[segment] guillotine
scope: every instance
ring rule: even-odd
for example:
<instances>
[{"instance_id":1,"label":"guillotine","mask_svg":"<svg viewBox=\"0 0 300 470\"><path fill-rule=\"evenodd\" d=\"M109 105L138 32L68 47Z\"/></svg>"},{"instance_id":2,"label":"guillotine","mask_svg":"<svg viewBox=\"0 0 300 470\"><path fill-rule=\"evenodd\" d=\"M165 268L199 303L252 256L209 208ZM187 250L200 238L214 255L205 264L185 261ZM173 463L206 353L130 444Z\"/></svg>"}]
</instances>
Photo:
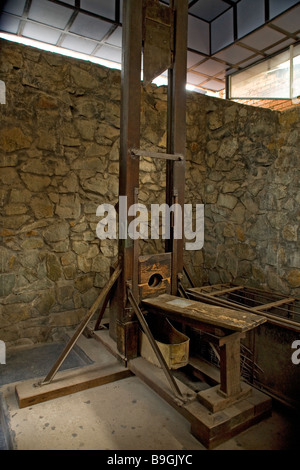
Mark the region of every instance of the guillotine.
<instances>
[{"instance_id":1,"label":"guillotine","mask_svg":"<svg viewBox=\"0 0 300 470\"><path fill-rule=\"evenodd\" d=\"M183 236L180 240L174 236L174 227L171 223L170 238L165 242L165 252L145 257L139 256L139 241L128 237L119 240L118 263L112 270L110 279L67 343L63 351L45 378L39 382L33 381L16 386L20 408L70 393L106 383L134 374L142 379L191 422L191 431L207 448L212 448L267 416L271 410L271 399L240 380L240 341L248 331L267 321L264 317L193 300L187 295L182 296L183 260ZM119 196L126 196L128 206L138 203L140 157L159 158L166 161L166 205L184 205L186 128L186 75L188 0L170 0L168 7L157 0L127 0L124 2L121 108ZM210 341L218 346L220 351L220 378L218 384L203 391L196 393L173 376L146 320L145 312L163 327L165 319L199 330L209 337ZM79 383L66 384L68 374L61 375L58 381L53 380L58 370L82 333L87 330L94 314L98 312L98 319L90 334L97 332L101 342L100 323L109 300L109 336L121 365L115 370L103 373L94 369ZM140 149L141 84L142 50L143 54L143 84L147 85L157 76L168 70L167 147L165 153L148 152ZM139 351L139 329L146 335L160 367L151 364L141 357ZM128 216L124 229L126 233L131 218Z\"/></svg>"},{"instance_id":2,"label":"guillotine","mask_svg":"<svg viewBox=\"0 0 300 470\"><path fill-rule=\"evenodd\" d=\"M186 127L185 114L186 57L187 45L187 1L171 1L169 7L155 0L146 1L135 0L125 2L124 21L121 114L119 194L127 197L128 207L138 202L140 157L144 156L166 160L166 203L171 207L173 203L184 204ZM110 330L117 343L119 351L128 358L137 357L137 332L136 309L132 300L139 306L143 292L140 276L143 267L139 255L139 240L127 239L119 241L119 259L122 270L111 306ZM141 80L141 48L143 47L143 84L146 85L168 68L167 153L153 153L140 150ZM156 268L151 274L166 282L170 293L177 295L179 278L183 271L183 240L175 240L173 236L173 227L171 227L170 239L166 241L166 255L152 257ZM147 292L154 293L158 290L149 283Z\"/></svg>"}]
</instances>

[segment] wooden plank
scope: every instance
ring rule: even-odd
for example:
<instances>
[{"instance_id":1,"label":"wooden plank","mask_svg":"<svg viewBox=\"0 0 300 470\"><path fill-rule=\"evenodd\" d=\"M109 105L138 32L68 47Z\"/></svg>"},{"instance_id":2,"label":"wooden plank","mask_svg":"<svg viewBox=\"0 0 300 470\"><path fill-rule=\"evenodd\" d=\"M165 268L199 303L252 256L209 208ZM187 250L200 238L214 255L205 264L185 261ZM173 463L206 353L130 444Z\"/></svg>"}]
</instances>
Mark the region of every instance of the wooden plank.
<instances>
[{"instance_id":1,"label":"wooden plank","mask_svg":"<svg viewBox=\"0 0 300 470\"><path fill-rule=\"evenodd\" d=\"M253 307L251 308L256 311L261 311L268 310L272 308L287 304L295 302L295 299L293 298L285 298L287 299L283 299L269 303L266 304Z\"/></svg>"},{"instance_id":2,"label":"wooden plank","mask_svg":"<svg viewBox=\"0 0 300 470\"><path fill-rule=\"evenodd\" d=\"M187 418L191 423L191 432L207 449L212 449L243 431L267 417L271 415L272 405L271 399L257 390L251 387L251 395L232 405L219 412L213 413L201 403L195 401L184 406L186 412L188 413Z\"/></svg>"},{"instance_id":3,"label":"wooden plank","mask_svg":"<svg viewBox=\"0 0 300 470\"><path fill-rule=\"evenodd\" d=\"M220 394L220 386L218 385L209 389L200 391L197 396L199 401L207 408L213 413L221 411L235 404L242 399L245 399L246 397L250 397L252 390L250 386L242 382L240 387L239 392L232 396L225 397Z\"/></svg>"},{"instance_id":4,"label":"wooden plank","mask_svg":"<svg viewBox=\"0 0 300 470\"><path fill-rule=\"evenodd\" d=\"M241 311L251 312L258 315L262 315L261 311L257 311L252 307L245 307L247 306L237 304L222 298L212 296L210 293L204 293L203 288L188 288L187 293L195 299L210 304L222 306L229 308L234 309ZM299 322L293 321L283 317L270 314L271 313L264 312L263 315L266 320L273 324L287 328L291 329L296 332L300 333L300 326ZM259 291L261 293L265 291ZM258 289L255 290L258 291Z\"/></svg>"},{"instance_id":5,"label":"wooden plank","mask_svg":"<svg viewBox=\"0 0 300 470\"><path fill-rule=\"evenodd\" d=\"M240 339L233 339L233 340L223 345L220 345L220 370L221 384L220 389L225 395L229 397L237 395L241 391L240 372Z\"/></svg>"},{"instance_id":6,"label":"wooden plank","mask_svg":"<svg viewBox=\"0 0 300 470\"><path fill-rule=\"evenodd\" d=\"M227 287L231 285L229 284L213 284L215 285L210 285L199 287L195 287L195 290L200 293L201 292L208 293L212 295L212 292L215 292L211 289L217 289L217 291L221 289L222 288L229 288Z\"/></svg>"},{"instance_id":7,"label":"wooden plank","mask_svg":"<svg viewBox=\"0 0 300 470\"><path fill-rule=\"evenodd\" d=\"M158 273L162 276L162 279L170 279L171 265L171 253L159 253L161 254L156 254L141 256L139 258L139 277L138 279L140 284L148 283L152 275Z\"/></svg>"},{"instance_id":8,"label":"wooden plank","mask_svg":"<svg viewBox=\"0 0 300 470\"><path fill-rule=\"evenodd\" d=\"M51 382L53 378L72 349L76 343L80 335L81 335L98 308L102 305L121 273L121 267L118 265L116 269L102 290L100 294L94 302L92 306L87 313L83 318L80 323L77 327L75 332L71 338L70 338L62 352L43 381L43 385L44 384Z\"/></svg>"},{"instance_id":9,"label":"wooden plank","mask_svg":"<svg viewBox=\"0 0 300 470\"><path fill-rule=\"evenodd\" d=\"M219 368L209 363L201 358L195 357L189 357L189 365L193 368L193 372L195 376L200 375L200 379L203 375L204 376L208 378L216 384L220 383L220 372Z\"/></svg>"},{"instance_id":10,"label":"wooden plank","mask_svg":"<svg viewBox=\"0 0 300 470\"><path fill-rule=\"evenodd\" d=\"M140 284L138 285L139 289L139 291L140 299L151 297L155 297L162 294L171 292L170 291L170 283L171 279L169 278L165 278L167 279L163 279L154 287L150 287L148 283Z\"/></svg>"},{"instance_id":11,"label":"wooden plank","mask_svg":"<svg viewBox=\"0 0 300 470\"><path fill-rule=\"evenodd\" d=\"M19 406L21 408L37 404L74 393L92 388L128 377L132 375L129 369L125 368L119 364L104 366L94 365L62 372L58 372L55 379L50 383L42 386L38 385L40 379L32 379L17 385L16 390Z\"/></svg>"},{"instance_id":12,"label":"wooden plank","mask_svg":"<svg viewBox=\"0 0 300 470\"><path fill-rule=\"evenodd\" d=\"M166 165L166 202L170 207L176 202L183 208L185 200L184 196L185 188L185 166L186 144L186 88L187 50L188 28L188 0L172 0L171 5L174 11L173 46L173 52L174 62L172 67L168 70L168 98L167 121L167 153L172 154L179 154L184 157L182 161L175 161L167 160ZM184 237L175 238L174 227L171 227L171 235L170 240L166 240L166 247L165 251L172 252L171 294L176 295L178 291L178 274L183 274L183 263ZM184 231L184 221L182 221L182 231Z\"/></svg>"},{"instance_id":13,"label":"wooden plank","mask_svg":"<svg viewBox=\"0 0 300 470\"><path fill-rule=\"evenodd\" d=\"M162 369L152 364L142 357L138 357L129 361L128 366L131 371L144 382L160 396L180 412L185 411L182 407L183 402L188 403L195 400L197 396L195 392L175 377L174 379L182 395L183 400L175 396L170 386Z\"/></svg>"},{"instance_id":14,"label":"wooden plank","mask_svg":"<svg viewBox=\"0 0 300 470\"><path fill-rule=\"evenodd\" d=\"M223 289L209 293L211 294L209 295L216 296L222 295L226 293L230 293L238 290L242 290L244 288L241 286L237 286L235 287L234 287Z\"/></svg>"},{"instance_id":15,"label":"wooden plank","mask_svg":"<svg viewBox=\"0 0 300 470\"><path fill-rule=\"evenodd\" d=\"M153 298L149 298L142 301L142 303L147 310L155 314L163 314L178 321L183 322L188 324L190 321L202 323L211 325L229 330L240 332L244 332L252 329L265 322L266 319L251 313L239 311L218 306L211 305L196 301L184 299L166 294Z\"/></svg>"},{"instance_id":16,"label":"wooden plank","mask_svg":"<svg viewBox=\"0 0 300 470\"><path fill-rule=\"evenodd\" d=\"M144 359L140 357L129 361L129 367L133 373L147 384L161 397L170 404L173 408L187 419L191 424L191 432L206 448L211 449L234 436L258 422L265 417L271 415L271 399L262 393L250 386L251 394L246 396L237 403L231 405L219 412L213 413L200 402L197 398L198 395L180 381L176 379L182 393L187 400L185 403L180 402L173 394L165 378L162 370L149 363Z\"/></svg>"},{"instance_id":17,"label":"wooden plank","mask_svg":"<svg viewBox=\"0 0 300 470\"><path fill-rule=\"evenodd\" d=\"M164 293L170 293L171 260L171 253L161 253L152 255L140 256L139 259L139 270L138 268L139 276L138 280L139 282L139 288L140 298L144 298L153 296L157 296Z\"/></svg>"},{"instance_id":18,"label":"wooden plank","mask_svg":"<svg viewBox=\"0 0 300 470\"><path fill-rule=\"evenodd\" d=\"M141 60L143 17L143 3L139 0L127 0L124 4L123 12L122 45L123 43L121 86L120 135L119 182L119 196L127 196L127 208L136 203L139 184L139 158L131 156L131 148L140 148L141 97ZM127 225L132 221L132 216L127 216L125 225L121 223L120 228L124 230L123 237L119 237L118 250L118 258L122 268L122 273L118 281L117 287L110 306L110 334L116 341L121 354L128 330L125 324L131 321L133 316L132 310L125 308L127 297L127 282L132 282L132 288L135 296L138 297L138 282L137 259L139 247L139 240L133 240L127 237ZM134 356L137 354L138 344L136 343ZM121 206L118 211L123 211Z\"/></svg>"},{"instance_id":19,"label":"wooden plank","mask_svg":"<svg viewBox=\"0 0 300 470\"><path fill-rule=\"evenodd\" d=\"M119 352L117 346L116 342L112 339L109 333L109 330L105 329L94 331L93 328L90 332L91 336L96 340L103 344L106 349L116 358L125 365L126 365L126 357Z\"/></svg>"},{"instance_id":20,"label":"wooden plank","mask_svg":"<svg viewBox=\"0 0 300 470\"><path fill-rule=\"evenodd\" d=\"M183 270L184 268L184 272L188 280L192 287L195 287L196 283L191 273L185 264L184 263Z\"/></svg>"}]
</instances>

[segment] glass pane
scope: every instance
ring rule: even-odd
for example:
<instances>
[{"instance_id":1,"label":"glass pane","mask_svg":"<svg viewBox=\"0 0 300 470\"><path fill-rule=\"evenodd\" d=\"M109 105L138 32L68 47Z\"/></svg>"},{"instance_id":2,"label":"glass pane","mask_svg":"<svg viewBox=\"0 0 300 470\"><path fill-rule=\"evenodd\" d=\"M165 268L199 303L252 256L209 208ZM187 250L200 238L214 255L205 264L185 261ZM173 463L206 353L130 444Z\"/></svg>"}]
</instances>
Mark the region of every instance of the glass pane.
<instances>
[{"instance_id":1,"label":"glass pane","mask_svg":"<svg viewBox=\"0 0 300 470\"><path fill-rule=\"evenodd\" d=\"M298 0L270 0L270 19L274 18L275 17L288 9L292 6L297 4Z\"/></svg>"},{"instance_id":2,"label":"glass pane","mask_svg":"<svg viewBox=\"0 0 300 470\"><path fill-rule=\"evenodd\" d=\"M230 82L230 98L273 99L271 98L290 99L290 52L287 51L256 65L246 70L232 76Z\"/></svg>"},{"instance_id":3,"label":"glass pane","mask_svg":"<svg viewBox=\"0 0 300 470\"><path fill-rule=\"evenodd\" d=\"M210 40L209 23L196 18L192 16L189 16L188 21L188 44L189 48L193 49L193 50L201 52L205 54L209 54L210 50Z\"/></svg>"},{"instance_id":4,"label":"glass pane","mask_svg":"<svg viewBox=\"0 0 300 470\"><path fill-rule=\"evenodd\" d=\"M295 97L299 97L300 95L300 45L295 47L294 46L293 53L294 56L293 61L293 98Z\"/></svg>"},{"instance_id":5,"label":"glass pane","mask_svg":"<svg viewBox=\"0 0 300 470\"><path fill-rule=\"evenodd\" d=\"M232 9L219 16L216 20L212 21L211 26L211 39L212 43L211 45L213 53L223 48L231 43L233 43L234 39L233 13L233 9Z\"/></svg>"},{"instance_id":6,"label":"glass pane","mask_svg":"<svg viewBox=\"0 0 300 470\"><path fill-rule=\"evenodd\" d=\"M256 29L260 26L264 24L265 16L264 17L265 11L264 0L241 0L237 5L238 39L250 33Z\"/></svg>"}]
</instances>

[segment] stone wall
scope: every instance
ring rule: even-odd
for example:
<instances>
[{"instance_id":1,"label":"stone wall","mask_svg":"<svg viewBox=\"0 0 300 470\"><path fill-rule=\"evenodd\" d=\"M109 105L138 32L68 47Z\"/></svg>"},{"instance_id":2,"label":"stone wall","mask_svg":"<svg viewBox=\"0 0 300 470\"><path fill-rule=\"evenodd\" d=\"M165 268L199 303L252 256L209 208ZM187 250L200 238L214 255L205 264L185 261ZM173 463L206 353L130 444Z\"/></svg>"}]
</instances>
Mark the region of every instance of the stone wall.
<instances>
[{"instance_id":1,"label":"stone wall","mask_svg":"<svg viewBox=\"0 0 300 470\"><path fill-rule=\"evenodd\" d=\"M117 241L101 241L96 237L97 205L106 202L116 204L118 196L120 113L120 72L1 40L0 77L6 84L6 104L0 104L1 125L0 130L1 271L0 276L0 338L9 345L37 343L59 339L67 327L76 325L90 306L107 279L110 267L117 259ZM185 258L198 284L234 281L300 296L299 213L299 109L282 114L216 99L188 92L187 135L186 203L205 203L205 241L203 251L185 252ZM167 89L149 86L142 94L142 148L157 151L166 149ZM147 204L164 202L164 162L142 158L139 201ZM149 240L141 243L141 253L151 253L162 250L162 241Z\"/></svg>"},{"instance_id":2,"label":"stone wall","mask_svg":"<svg viewBox=\"0 0 300 470\"><path fill-rule=\"evenodd\" d=\"M191 106L189 106L188 120L194 118L188 130L188 167L187 196L195 200L198 188L205 207L205 242L203 250L202 282L213 284L223 282L234 282L292 295L300 296L299 206L300 158L300 109L296 108L284 113L280 113L200 96L193 103L192 107L198 106L198 112L190 114ZM197 127L197 115L200 117L201 129ZM199 153L194 152L199 142ZM199 136L204 128L204 136Z\"/></svg>"}]
</instances>

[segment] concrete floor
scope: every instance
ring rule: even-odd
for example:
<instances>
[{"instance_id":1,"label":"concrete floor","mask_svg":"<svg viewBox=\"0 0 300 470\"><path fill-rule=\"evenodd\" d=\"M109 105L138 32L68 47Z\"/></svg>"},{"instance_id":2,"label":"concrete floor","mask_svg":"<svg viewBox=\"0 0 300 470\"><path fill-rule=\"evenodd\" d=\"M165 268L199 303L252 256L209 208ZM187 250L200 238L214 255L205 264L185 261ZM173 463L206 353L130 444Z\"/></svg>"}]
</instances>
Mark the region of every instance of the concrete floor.
<instances>
[{"instance_id":1,"label":"concrete floor","mask_svg":"<svg viewBox=\"0 0 300 470\"><path fill-rule=\"evenodd\" d=\"M7 383L0 388L1 398L0 417L7 448L15 450L176 450L188 450L193 451L206 450L204 446L190 434L190 423L162 399L138 378L134 376L119 381L97 387L19 410L14 388L18 382ZM292 412L274 403L272 416L219 446L214 450L289 450L296 449L296 426L298 420ZM77 344L93 362L103 365L114 363L116 359L97 341L81 336Z\"/></svg>"}]
</instances>

